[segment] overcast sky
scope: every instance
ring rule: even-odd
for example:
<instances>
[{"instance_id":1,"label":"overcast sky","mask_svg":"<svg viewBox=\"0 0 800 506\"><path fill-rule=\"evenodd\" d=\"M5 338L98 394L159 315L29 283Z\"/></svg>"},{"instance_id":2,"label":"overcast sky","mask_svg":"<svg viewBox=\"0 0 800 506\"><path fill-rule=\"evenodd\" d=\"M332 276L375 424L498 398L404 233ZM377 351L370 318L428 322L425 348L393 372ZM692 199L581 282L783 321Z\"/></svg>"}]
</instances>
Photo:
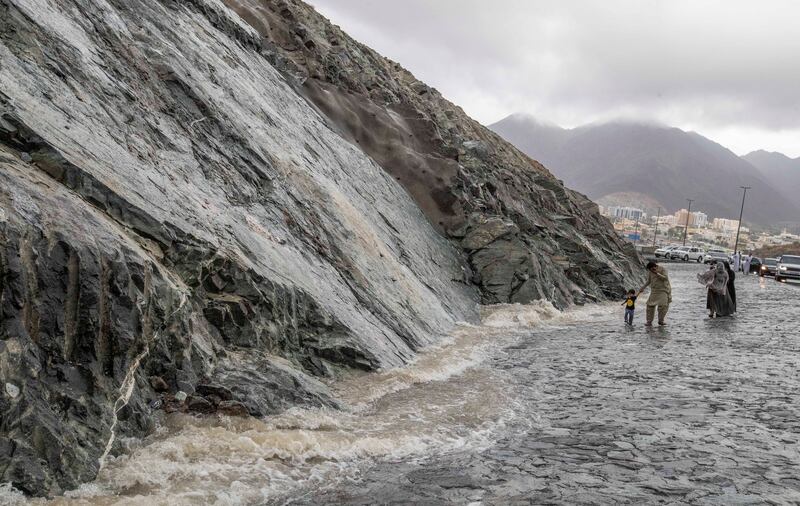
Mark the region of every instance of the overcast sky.
<instances>
[{"instance_id":1,"label":"overcast sky","mask_svg":"<svg viewBox=\"0 0 800 506\"><path fill-rule=\"evenodd\" d=\"M418 78L435 87L480 122L489 124L517 111L567 127L622 117L651 120L701 133L742 155L756 148L782 152L793 157L800 156L800 2L792 0L545 0L310 0L317 9L356 38L411 70Z\"/></svg>"}]
</instances>

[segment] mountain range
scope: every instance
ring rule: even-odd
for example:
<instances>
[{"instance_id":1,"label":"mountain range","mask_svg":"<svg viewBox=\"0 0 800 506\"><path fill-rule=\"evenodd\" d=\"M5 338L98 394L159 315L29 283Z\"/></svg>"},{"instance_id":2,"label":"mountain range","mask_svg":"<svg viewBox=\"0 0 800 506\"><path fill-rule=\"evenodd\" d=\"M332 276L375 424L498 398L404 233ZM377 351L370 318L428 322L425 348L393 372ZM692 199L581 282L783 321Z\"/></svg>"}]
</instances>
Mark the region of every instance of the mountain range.
<instances>
[{"instance_id":1,"label":"mountain range","mask_svg":"<svg viewBox=\"0 0 800 506\"><path fill-rule=\"evenodd\" d=\"M567 185L598 201L619 194L638 196L636 200L655 203L670 211L686 208L688 198L693 200L693 208L704 211L711 217L737 218L739 214L742 192L740 186L752 186L747 196L744 221L765 225L800 221L800 207L793 196L800 187L800 162L776 153L755 152L742 158L723 146L699 134L658 124L629 121L617 121L591 124L570 129L542 122L528 115L513 114L489 127L546 166ZM795 193L783 184L782 177L791 179Z\"/></svg>"},{"instance_id":2,"label":"mountain range","mask_svg":"<svg viewBox=\"0 0 800 506\"><path fill-rule=\"evenodd\" d=\"M761 171L780 192L786 197L793 201L797 200L800 193L800 157L795 158L791 158L781 153L758 150L741 157L745 160Z\"/></svg>"}]
</instances>

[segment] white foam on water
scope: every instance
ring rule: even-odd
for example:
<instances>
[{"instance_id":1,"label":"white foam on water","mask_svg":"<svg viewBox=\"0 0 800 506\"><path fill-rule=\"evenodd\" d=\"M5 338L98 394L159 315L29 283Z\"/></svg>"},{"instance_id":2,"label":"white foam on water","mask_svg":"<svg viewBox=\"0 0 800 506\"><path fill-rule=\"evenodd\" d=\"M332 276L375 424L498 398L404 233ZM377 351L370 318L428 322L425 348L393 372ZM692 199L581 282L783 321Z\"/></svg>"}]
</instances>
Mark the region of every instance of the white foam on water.
<instances>
[{"instance_id":1,"label":"white foam on water","mask_svg":"<svg viewBox=\"0 0 800 506\"><path fill-rule=\"evenodd\" d=\"M459 324L447 339L427 349L406 367L374 373L351 373L330 385L345 406L343 410L296 408L262 419L215 417L197 418L186 415L171 415L167 426L119 457L109 457L96 480L51 501L49 505L131 505L260 504L356 479L370 463L383 459L415 459L461 449L477 451L490 445L507 424L532 415L516 403L505 372L491 366L491 360L507 346L530 336L534 327L567 325L615 315L615 304L580 307L561 312L546 301L527 305L505 304L481 308L482 321L480 325ZM22 497L8 488L0 488L0 499Z\"/></svg>"},{"instance_id":2,"label":"white foam on water","mask_svg":"<svg viewBox=\"0 0 800 506\"><path fill-rule=\"evenodd\" d=\"M0 504L10 506L16 506L25 504L26 500L24 495L19 491L13 488L10 483L0 483Z\"/></svg>"},{"instance_id":3,"label":"white foam on water","mask_svg":"<svg viewBox=\"0 0 800 506\"><path fill-rule=\"evenodd\" d=\"M436 345L428 347L406 366L379 373L354 372L338 380L334 387L341 399L348 403L352 409L359 409L388 394L399 391L417 384L446 380L482 363L499 349L518 339L532 328L545 324L574 323L607 315L614 306L600 305L577 307L561 312L548 301L536 301L530 304L499 304L480 307L481 321L479 325L460 322L448 337Z\"/></svg>"},{"instance_id":4,"label":"white foam on water","mask_svg":"<svg viewBox=\"0 0 800 506\"><path fill-rule=\"evenodd\" d=\"M518 304L500 304L481 307L482 325L495 328L508 328L531 327L540 324L544 321L550 320L563 314L548 301L537 301L528 305Z\"/></svg>"}]
</instances>

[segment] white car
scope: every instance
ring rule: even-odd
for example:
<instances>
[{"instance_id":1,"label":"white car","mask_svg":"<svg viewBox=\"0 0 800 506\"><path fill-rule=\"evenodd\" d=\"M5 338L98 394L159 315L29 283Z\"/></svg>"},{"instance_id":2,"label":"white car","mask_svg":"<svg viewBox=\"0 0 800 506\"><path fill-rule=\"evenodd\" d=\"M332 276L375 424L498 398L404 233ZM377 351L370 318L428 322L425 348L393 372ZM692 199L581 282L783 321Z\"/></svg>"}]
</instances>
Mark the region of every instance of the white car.
<instances>
[{"instance_id":1,"label":"white car","mask_svg":"<svg viewBox=\"0 0 800 506\"><path fill-rule=\"evenodd\" d=\"M776 281L784 281L788 279L800 280L800 256L796 255L782 255L778 260L777 268L775 276Z\"/></svg>"},{"instance_id":2,"label":"white car","mask_svg":"<svg viewBox=\"0 0 800 506\"><path fill-rule=\"evenodd\" d=\"M720 261L726 261L731 262L730 254L722 250L710 249L704 257L704 263L712 263Z\"/></svg>"},{"instance_id":3,"label":"white car","mask_svg":"<svg viewBox=\"0 0 800 506\"><path fill-rule=\"evenodd\" d=\"M668 258L671 251L672 251L678 247L679 246L666 246L656 249L654 253L656 258L661 257Z\"/></svg>"},{"instance_id":4,"label":"white car","mask_svg":"<svg viewBox=\"0 0 800 506\"><path fill-rule=\"evenodd\" d=\"M689 246L682 246L672 250L669 254L669 258L674 260L677 259L685 261L695 261L699 263L704 261L705 252L701 248Z\"/></svg>"}]
</instances>

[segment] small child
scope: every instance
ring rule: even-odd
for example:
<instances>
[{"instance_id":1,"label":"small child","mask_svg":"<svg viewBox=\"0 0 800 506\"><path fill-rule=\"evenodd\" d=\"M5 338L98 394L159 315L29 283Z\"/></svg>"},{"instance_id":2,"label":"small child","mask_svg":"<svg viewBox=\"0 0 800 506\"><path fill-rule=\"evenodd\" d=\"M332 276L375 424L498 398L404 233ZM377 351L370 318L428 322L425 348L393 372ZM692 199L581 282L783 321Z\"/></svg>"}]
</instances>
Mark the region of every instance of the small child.
<instances>
[{"instance_id":1,"label":"small child","mask_svg":"<svg viewBox=\"0 0 800 506\"><path fill-rule=\"evenodd\" d=\"M632 326L634 317L635 307L635 302L637 298L637 295L635 290L632 289L627 292L625 303L621 304L625 306L625 311L624 318L626 324Z\"/></svg>"}]
</instances>

